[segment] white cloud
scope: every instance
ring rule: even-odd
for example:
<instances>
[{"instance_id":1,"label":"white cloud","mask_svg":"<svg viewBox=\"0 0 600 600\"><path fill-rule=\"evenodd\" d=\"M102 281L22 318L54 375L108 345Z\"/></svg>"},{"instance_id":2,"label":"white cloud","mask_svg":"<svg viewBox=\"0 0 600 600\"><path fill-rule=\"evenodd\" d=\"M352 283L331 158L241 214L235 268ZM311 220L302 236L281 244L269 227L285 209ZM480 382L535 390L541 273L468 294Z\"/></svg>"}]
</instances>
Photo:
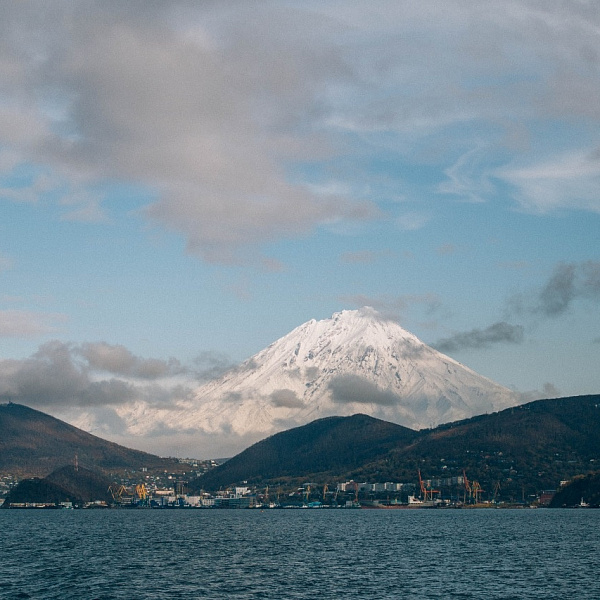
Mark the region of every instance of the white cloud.
<instances>
[{"instance_id":1,"label":"white cloud","mask_svg":"<svg viewBox=\"0 0 600 600\"><path fill-rule=\"evenodd\" d=\"M491 174L510 184L522 206L539 211L568 208L598 211L598 172L583 153L598 133L598 79L600 10L596 4L506 0L484 5L469 0L427 1L411 4L379 0L366 7L363 2L248 3L126 2L84 0L73 2L4 3L0 8L0 163L7 171L19 165L41 166L62 182L59 196L66 220L105 220L100 200L85 197L85 189L120 180L144 186L154 201L141 212L146 218L185 237L188 250L214 262L238 262L250 255L245 248L283 238L304 236L320 226L334 224L340 232L345 224L379 217L381 172L368 161L385 153L407 166L431 164L447 179L428 188L473 201L488 200L494 191ZM547 138L557 120L566 123L575 118L583 135L554 141L548 164L536 165L529 153ZM34 202L45 190L2 186L4 198ZM399 217L399 227L413 229L422 225L422 211ZM407 197L403 182L397 181L386 196ZM310 178L305 172L318 164Z\"/></svg>"},{"instance_id":2,"label":"white cloud","mask_svg":"<svg viewBox=\"0 0 600 600\"><path fill-rule=\"evenodd\" d=\"M516 189L515 197L524 209L539 212L548 212L556 209L573 208L600 212L600 158L590 151L577 151L554 157L544 162L522 166L505 167L496 171L495 176L505 181Z\"/></svg>"},{"instance_id":3,"label":"white cloud","mask_svg":"<svg viewBox=\"0 0 600 600\"><path fill-rule=\"evenodd\" d=\"M20 310L0 310L0 338L7 337L15 338L22 337L33 337L55 332L58 330L58 324L66 321L66 316L58 313L43 313ZM2 263L0 258L0 268Z\"/></svg>"}]
</instances>

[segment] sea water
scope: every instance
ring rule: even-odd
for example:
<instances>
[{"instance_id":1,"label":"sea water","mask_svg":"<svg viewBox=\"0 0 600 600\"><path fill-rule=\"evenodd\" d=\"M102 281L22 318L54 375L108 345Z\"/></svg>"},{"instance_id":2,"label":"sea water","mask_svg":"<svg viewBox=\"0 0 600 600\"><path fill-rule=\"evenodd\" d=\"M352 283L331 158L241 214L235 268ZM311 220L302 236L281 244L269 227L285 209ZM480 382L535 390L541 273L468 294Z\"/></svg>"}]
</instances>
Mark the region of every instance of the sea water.
<instances>
[{"instance_id":1,"label":"sea water","mask_svg":"<svg viewBox=\"0 0 600 600\"><path fill-rule=\"evenodd\" d=\"M375 599L408 598L515 599L600 599L600 510L325 510L136 510L0 510L0 599L22 598L95 600L188 598L277 599L327 599L332 598Z\"/></svg>"}]
</instances>

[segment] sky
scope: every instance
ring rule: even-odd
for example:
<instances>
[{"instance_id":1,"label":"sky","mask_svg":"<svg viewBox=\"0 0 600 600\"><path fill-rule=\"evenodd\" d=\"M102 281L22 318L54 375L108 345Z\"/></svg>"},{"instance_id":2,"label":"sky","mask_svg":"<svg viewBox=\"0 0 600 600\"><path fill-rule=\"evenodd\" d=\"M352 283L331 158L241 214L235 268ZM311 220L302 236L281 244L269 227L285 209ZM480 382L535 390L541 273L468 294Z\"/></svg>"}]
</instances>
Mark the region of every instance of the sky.
<instances>
[{"instance_id":1,"label":"sky","mask_svg":"<svg viewBox=\"0 0 600 600\"><path fill-rule=\"evenodd\" d=\"M600 393L600 6L593 0L311 1L29 1L0 3L0 402L19 402L67 419L89 406L104 416L108 435L118 407L136 401L167 406L309 319L326 319L338 310L371 306L440 351L529 399Z\"/></svg>"}]
</instances>

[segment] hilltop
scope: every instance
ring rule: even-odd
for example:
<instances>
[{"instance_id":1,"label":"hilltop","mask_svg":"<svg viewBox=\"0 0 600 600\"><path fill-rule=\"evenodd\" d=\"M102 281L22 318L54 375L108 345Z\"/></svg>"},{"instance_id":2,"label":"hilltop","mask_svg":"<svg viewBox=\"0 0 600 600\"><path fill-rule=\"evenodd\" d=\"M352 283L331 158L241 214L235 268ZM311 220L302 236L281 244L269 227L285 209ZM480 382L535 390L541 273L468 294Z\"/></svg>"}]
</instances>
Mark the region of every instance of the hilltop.
<instances>
[{"instance_id":1,"label":"hilltop","mask_svg":"<svg viewBox=\"0 0 600 600\"><path fill-rule=\"evenodd\" d=\"M46 503L72 502L79 504L95 501L113 502L109 489L111 481L102 475L81 467L77 467L69 465L56 470L43 479L37 478L25 479L9 492L3 506L7 507L13 503L23 503L27 502Z\"/></svg>"},{"instance_id":2,"label":"hilltop","mask_svg":"<svg viewBox=\"0 0 600 600\"><path fill-rule=\"evenodd\" d=\"M163 458L112 443L95 436L39 411L17 404L9 403L0 405L0 473L9 473L20 478L44 476L58 468L68 464L73 464L76 456L79 465L98 471L109 472L131 469L166 470L177 472L182 470L182 465L176 460Z\"/></svg>"},{"instance_id":3,"label":"hilltop","mask_svg":"<svg viewBox=\"0 0 600 600\"><path fill-rule=\"evenodd\" d=\"M592 507L600 507L600 470L589 474L576 477L566 485L558 490L550 504L551 508L573 507L578 506L584 503Z\"/></svg>"},{"instance_id":4,"label":"hilltop","mask_svg":"<svg viewBox=\"0 0 600 600\"><path fill-rule=\"evenodd\" d=\"M419 434L411 429L360 414L349 417L330 417L317 420L308 425L292 429L265 439L227 461L224 465L211 470L190 484L190 489L217 489L242 480L254 483L275 479L279 480L310 476L318 473L318 477L336 477L386 455L396 447L411 443Z\"/></svg>"}]
</instances>

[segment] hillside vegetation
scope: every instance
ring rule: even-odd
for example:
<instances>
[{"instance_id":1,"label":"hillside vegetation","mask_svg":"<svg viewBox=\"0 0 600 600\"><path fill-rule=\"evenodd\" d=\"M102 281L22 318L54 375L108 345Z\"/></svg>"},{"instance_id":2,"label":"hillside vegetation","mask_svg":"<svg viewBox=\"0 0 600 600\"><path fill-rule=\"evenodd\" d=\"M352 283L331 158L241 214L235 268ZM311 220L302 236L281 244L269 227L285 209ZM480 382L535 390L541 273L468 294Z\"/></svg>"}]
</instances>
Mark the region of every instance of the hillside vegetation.
<instances>
[{"instance_id":1,"label":"hillside vegetation","mask_svg":"<svg viewBox=\"0 0 600 600\"><path fill-rule=\"evenodd\" d=\"M37 478L25 479L9 492L3 506L7 508L10 504L30 502L54 504L61 502L70 502L78 504L99 500L109 503L113 501L109 489L111 481L100 474L81 467L67 466L55 471L43 479Z\"/></svg>"},{"instance_id":2,"label":"hillside vegetation","mask_svg":"<svg viewBox=\"0 0 600 600\"><path fill-rule=\"evenodd\" d=\"M217 489L235 482L247 481L253 483L274 479L293 479L318 473L321 479L335 477L386 455L397 446L407 444L418 438L418 433L410 429L364 415L359 414L349 417L330 417L317 420L305 426L298 427L270 437L254 445L190 484L191 489Z\"/></svg>"},{"instance_id":3,"label":"hillside vegetation","mask_svg":"<svg viewBox=\"0 0 600 600\"><path fill-rule=\"evenodd\" d=\"M0 474L7 473L20 477L42 477L67 464L73 464L76 456L80 465L95 470L107 472L142 468L174 471L181 470L181 465L175 460L162 458L143 452L127 448L95 436L39 411L17 404L10 403L0 405Z\"/></svg>"},{"instance_id":4,"label":"hillside vegetation","mask_svg":"<svg viewBox=\"0 0 600 600\"><path fill-rule=\"evenodd\" d=\"M244 481L263 484L299 483L309 481L320 483L349 480L373 482L415 482L419 469L425 478L448 478L460 476L465 472L468 478L479 482L487 497L493 494L500 498L516 501L524 500L543 489L556 489L561 482L596 469L600 463L600 395L535 401L499 412L441 426L431 430L414 431L362 415L324 419L273 436L249 448L224 464L192 482L192 489L218 489Z\"/></svg>"},{"instance_id":5,"label":"hillside vegetation","mask_svg":"<svg viewBox=\"0 0 600 600\"><path fill-rule=\"evenodd\" d=\"M554 508L571 507L580 506L582 502L592 507L600 507L600 471L576 477L570 483L558 490L551 502L550 507Z\"/></svg>"}]
</instances>

